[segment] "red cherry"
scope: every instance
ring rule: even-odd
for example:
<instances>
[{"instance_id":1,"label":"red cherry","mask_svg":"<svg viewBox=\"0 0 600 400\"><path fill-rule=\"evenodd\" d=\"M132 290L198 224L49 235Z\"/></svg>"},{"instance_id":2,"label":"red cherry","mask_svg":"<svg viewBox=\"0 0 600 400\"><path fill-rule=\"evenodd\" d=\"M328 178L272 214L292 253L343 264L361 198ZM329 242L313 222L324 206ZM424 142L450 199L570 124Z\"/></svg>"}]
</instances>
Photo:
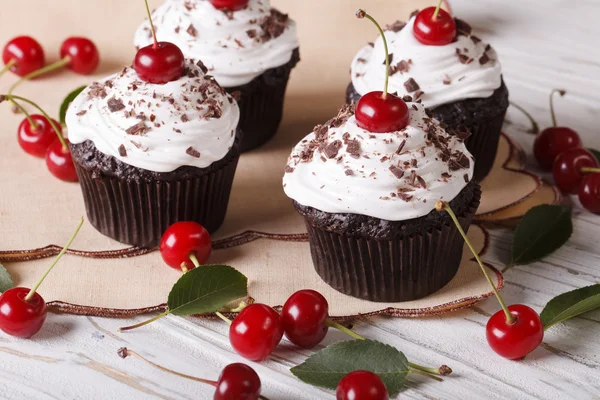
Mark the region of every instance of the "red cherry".
<instances>
[{"instance_id":1,"label":"red cherry","mask_svg":"<svg viewBox=\"0 0 600 400\"><path fill-rule=\"evenodd\" d=\"M388 400L389 398L387 388L381 379L375 374L371 372L362 370L350 373L343 377L337 385L336 394L336 400Z\"/></svg>"},{"instance_id":2,"label":"red cherry","mask_svg":"<svg viewBox=\"0 0 600 400\"><path fill-rule=\"evenodd\" d=\"M517 319L513 324L507 323L505 311L499 311L490 318L486 327L486 332L487 340L490 346L495 352L503 357L514 360L523 358L538 347L542 341L544 336L544 328L538 313L529 307L521 304L508 306L509 313Z\"/></svg>"},{"instance_id":3,"label":"red cherry","mask_svg":"<svg viewBox=\"0 0 600 400\"><path fill-rule=\"evenodd\" d=\"M378 91L368 93L360 98L355 110L355 116L358 126L372 133L383 133L399 131L408 125L409 117L409 112L406 103L400 98L389 93L384 97L382 91Z\"/></svg>"},{"instance_id":4,"label":"red cherry","mask_svg":"<svg viewBox=\"0 0 600 400\"><path fill-rule=\"evenodd\" d=\"M47 313L46 304L43 298L36 292L30 301L24 300L30 291L30 289L19 287L6 290L0 297L0 329L10 335L22 338L29 338L37 333L41 328L46 318Z\"/></svg>"},{"instance_id":5,"label":"red cherry","mask_svg":"<svg viewBox=\"0 0 600 400\"><path fill-rule=\"evenodd\" d=\"M195 222L188 221L184 222L178 222L172 225L166 230L161 239L160 246L160 251L164 262L172 268L179 270L188 270L194 268L194 264L190 259L190 255L195 256L200 264L205 264L211 253L212 249L212 244L209 232L201 225Z\"/></svg>"},{"instance_id":6,"label":"red cherry","mask_svg":"<svg viewBox=\"0 0 600 400\"><path fill-rule=\"evenodd\" d=\"M576 148L582 147L582 142L578 134L572 129L564 127L550 127L538 134L534 142L534 155L539 165L545 170L552 171L552 166L555 159L560 153Z\"/></svg>"},{"instance_id":7,"label":"red cherry","mask_svg":"<svg viewBox=\"0 0 600 400\"><path fill-rule=\"evenodd\" d=\"M414 21L413 32L418 41L426 45L441 46L449 44L453 42L456 36L456 24L453 17L447 12L439 7L429 7L419 12ZM436 10L439 11L435 17Z\"/></svg>"},{"instance_id":8,"label":"red cherry","mask_svg":"<svg viewBox=\"0 0 600 400\"><path fill-rule=\"evenodd\" d=\"M300 290L290 296L284 305L281 314L282 322L286 337L293 343L299 346L307 348L312 348L321 342L327 334L329 328L327 324L328 314L328 302L321 294L313 290Z\"/></svg>"},{"instance_id":9,"label":"red cherry","mask_svg":"<svg viewBox=\"0 0 600 400\"><path fill-rule=\"evenodd\" d=\"M45 156L47 168L56 177L61 180L69 182L78 182L78 178L72 158L71 154L67 146L66 149L58 139L56 139L48 148ZM68 145L69 141L65 139L65 140Z\"/></svg>"},{"instance_id":10,"label":"red cherry","mask_svg":"<svg viewBox=\"0 0 600 400\"><path fill-rule=\"evenodd\" d=\"M237 11L245 8L248 4L249 0L210 0L210 3L217 9L222 10Z\"/></svg>"},{"instance_id":11,"label":"red cherry","mask_svg":"<svg viewBox=\"0 0 600 400\"><path fill-rule=\"evenodd\" d=\"M562 153L557 156L554 162L552 171L556 186L564 192L574 194L578 191L584 176L581 168L598 168L598 162L592 153L582 148L576 148Z\"/></svg>"},{"instance_id":12,"label":"red cherry","mask_svg":"<svg viewBox=\"0 0 600 400\"><path fill-rule=\"evenodd\" d=\"M14 73L20 76L24 76L43 67L45 63L45 56L44 51L40 44L34 39L28 36L19 36L9 41L4 47L2 56L4 64L7 65L11 62L15 64L9 69Z\"/></svg>"},{"instance_id":13,"label":"red cherry","mask_svg":"<svg viewBox=\"0 0 600 400\"><path fill-rule=\"evenodd\" d=\"M222 372L217 383L217 388L214 396L214 400L255 400L259 399L261 390L261 382L257 373L250 367L242 363L234 363L225 367Z\"/></svg>"},{"instance_id":14,"label":"red cherry","mask_svg":"<svg viewBox=\"0 0 600 400\"><path fill-rule=\"evenodd\" d=\"M585 175L579 188L578 194L581 204L589 211L595 213L600 213L600 173L590 173Z\"/></svg>"},{"instance_id":15,"label":"red cherry","mask_svg":"<svg viewBox=\"0 0 600 400\"><path fill-rule=\"evenodd\" d=\"M69 58L69 61L67 67L79 74L87 75L92 73L98 66L100 59L98 49L92 41L86 38L80 37L70 37L63 42L60 51L60 55L62 59Z\"/></svg>"},{"instance_id":16,"label":"red cherry","mask_svg":"<svg viewBox=\"0 0 600 400\"><path fill-rule=\"evenodd\" d=\"M231 345L239 354L248 359L254 361L262 361L269 357L269 356L282 339L283 333L283 328L280 315L269 306L262 304L253 304L244 308L232 322L229 333L229 337Z\"/></svg>"},{"instance_id":17,"label":"red cherry","mask_svg":"<svg viewBox=\"0 0 600 400\"><path fill-rule=\"evenodd\" d=\"M133 66L139 77L144 81L156 84L164 84L169 82L178 80L183 74L185 67L185 59L183 54L179 47L172 43L168 42L160 42L141 48L136 54Z\"/></svg>"},{"instance_id":18,"label":"red cherry","mask_svg":"<svg viewBox=\"0 0 600 400\"><path fill-rule=\"evenodd\" d=\"M18 141L23 150L27 153L37 157L44 158L48 148L56 139L56 133L51 125L44 116L38 114L34 114L30 116L36 125L34 128L26 117L21 123L18 129ZM58 128L60 129L60 125L57 121L53 120ZM62 130L60 132L62 135Z\"/></svg>"}]
</instances>

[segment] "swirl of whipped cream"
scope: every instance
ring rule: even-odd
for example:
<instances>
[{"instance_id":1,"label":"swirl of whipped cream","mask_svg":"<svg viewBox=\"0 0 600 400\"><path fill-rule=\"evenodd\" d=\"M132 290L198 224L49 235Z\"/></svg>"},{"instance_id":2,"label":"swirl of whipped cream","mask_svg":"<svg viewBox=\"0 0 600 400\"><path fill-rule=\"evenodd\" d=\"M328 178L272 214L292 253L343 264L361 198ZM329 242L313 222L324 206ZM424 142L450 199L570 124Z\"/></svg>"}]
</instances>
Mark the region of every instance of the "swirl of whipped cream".
<instances>
[{"instance_id":1,"label":"swirl of whipped cream","mask_svg":"<svg viewBox=\"0 0 600 400\"><path fill-rule=\"evenodd\" d=\"M402 221L426 215L434 209L437 200L453 200L472 178L474 162L460 137L451 135L443 129L437 121L428 117L422 105L409 102L410 121L407 127L397 132L373 134L359 127L352 112L342 110L339 116L323 126L319 126L293 149L288 161L283 181L284 190L287 195L302 205L312 207L325 212L360 214L391 221Z\"/></svg>"},{"instance_id":2,"label":"swirl of whipped cream","mask_svg":"<svg viewBox=\"0 0 600 400\"><path fill-rule=\"evenodd\" d=\"M69 141L75 145L90 139L99 151L132 166L156 172L170 172L182 166L204 168L225 157L233 145L240 114L237 103L212 79L204 78L205 66L186 60L186 74L178 80L161 85L141 81L133 68L125 68L122 72L95 83L84 90L70 105L66 118Z\"/></svg>"},{"instance_id":3,"label":"swirl of whipped cream","mask_svg":"<svg viewBox=\"0 0 600 400\"><path fill-rule=\"evenodd\" d=\"M449 103L471 98L485 98L491 96L495 90L501 86L501 67L494 50L475 36L458 35L454 42L443 46L431 46L420 43L413 34L414 17L403 27L397 23L385 32L392 64L388 90L392 93L397 92L400 97L405 95L418 96L427 107L433 108ZM356 91L362 96L371 91L383 89L385 77L385 52L382 38L378 37L373 46L367 45L358 52L352 62L351 69L352 82Z\"/></svg>"},{"instance_id":4,"label":"swirl of whipped cream","mask_svg":"<svg viewBox=\"0 0 600 400\"><path fill-rule=\"evenodd\" d=\"M299 46L296 33L296 24L285 15L270 7L270 0L250 0L246 8L233 12L224 12L215 8L208 0L167 0L152 13L159 41L167 41L178 45L186 57L203 61L213 75L222 86L228 88L246 84L269 69L281 66L289 62L295 49ZM139 48L153 43L148 21L145 21L135 33L134 44Z\"/></svg>"}]
</instances>

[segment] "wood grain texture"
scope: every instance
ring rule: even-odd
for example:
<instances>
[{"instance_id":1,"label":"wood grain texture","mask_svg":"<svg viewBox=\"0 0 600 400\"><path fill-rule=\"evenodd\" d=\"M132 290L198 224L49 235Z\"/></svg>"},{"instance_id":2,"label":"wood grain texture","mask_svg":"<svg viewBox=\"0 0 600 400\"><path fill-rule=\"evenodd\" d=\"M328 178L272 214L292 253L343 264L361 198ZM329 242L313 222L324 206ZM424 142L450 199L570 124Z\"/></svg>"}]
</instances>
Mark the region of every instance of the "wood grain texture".
<instances>
[{"instance_id":1,"label":"wood grain texture","mask_svg":"<svg viewBox=\"0 0 600 400\"><path fill-rule=\"evenodd\" d=\"M212 388L158 371L134 358L123 360L115 354L119 347L126 346L157 362L179 371L214 379L225 364L243 360L232 352L227 339L227 327L221 322L169 317L137 332L115 333L118 327L143 319L123 320L50 315L44 328L34 340L24 341L0 335L0 398L13 399L212 399ZM408 387L399 397L410 399L598 399L600 395L600 312L591 313L552 328L546 335L543 345L523 361L514 362L501 359L492 353L485 342L484 327L490 314L498 310L498 304L492 298L473 308L447 316L413 320L375 319L357 321L354 328L363 335L395 345L414 362L433 365L449 364L455 372L441 383L416 376L410 376ZM600 12L600 2L579 0L576 7L567 0L509 0L501 2L492 0L456 0L451 3L456 13L473 24L477 32L499 50L512 100L531 110L542 126L550 124L546 98L551 88L559 86L569 89L569 96L556 101L560 123L578 129L587 146L600 148L597 117L600 111L600 66L596 41L600 34L596 19ZM600 217L584 212L575 199L574 235L565 247L542 262L512 269L506 276L504 295L508 303L525 302L539 311L555 295L600 281ZM290 375L289 368L313 352L297 349L284 341L270 361L253 366L262 378L265 395L272 399L333 399L333 393L303 384ZM512 234L510 229L492 229L492 247L484 260L500 268L508 261ZM505 130L529 150L534 138L524 133L528 124L521 114L511 108ZM345 338L341 333L332 332L323 345ZM367 32L363 41L372 39L372 33ZM101 18L114 18L108 13Z\"/></svg>"}]
</instances>

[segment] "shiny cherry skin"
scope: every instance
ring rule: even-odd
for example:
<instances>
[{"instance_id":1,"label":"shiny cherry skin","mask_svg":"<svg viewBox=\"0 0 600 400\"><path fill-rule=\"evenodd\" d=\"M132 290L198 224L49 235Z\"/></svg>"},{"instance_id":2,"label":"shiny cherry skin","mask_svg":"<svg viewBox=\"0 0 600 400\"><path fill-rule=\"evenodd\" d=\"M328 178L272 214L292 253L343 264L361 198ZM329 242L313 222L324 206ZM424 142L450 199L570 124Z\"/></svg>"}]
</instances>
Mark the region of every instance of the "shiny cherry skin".
<instances>
[{"instance_id":1,"label":"shiny cherry skin","mask_svg":"<svg viewBox=\"0 0 600 400\"><path fill-rule=\"evenodd\" d=\"M539 315L536 311L527 306L519 304L507 306L511 314L517 319L513 324L507 324L505 312L500 310L489 319L486 328L486 335L488 343L493 350L501 356L512 360L521 359L534 350L541 344L544 336L544 328Z\"/></svg>"},{"instance_id":2,"label":"shiny cherry skin","mask_svg":"<svg viewBox=\"0 0 600 400\"><path fill-rule=\"evenodd\" d=\"M61 58L69 57L70 61L66 66L79 74L86 75L90 74L98 67L100 60L99 52L95 44L89 39L81 37L70 37L63 42L61 46L60 53Z\"/></svg>"},{"instance_id":3,"label":"shiny cherry skin","mask_svg":"<svg viewBox=\"0 0 600 400\"><path fill-rule=\"evenodd\" d=\"M257 373L248 365L241 363L233 363L224 368L217 382L217 388L214 396L214 400L255 400L259 399L261 390L261 382Z\"/></svg>"},{"instance_id":4,"label":"shiny cherry skin","mask_svg":"<svg viewBox=\"0 0 600 400\"><path fill-rule=\"evenodd\" d=\"M41 68L45 65L45 54L43 49L39 43L34 39L28 36L19 36L9 41L4 47L2 55L3 61L5 65L14 60L16 63L10 70L19 76L24 76Z\"/></svg>"},{"instance_id":5,"label":"shiny cherry skin","mask_svg":"<svg viewBox=\"0 0 600 400\"><path fill-rule=\"evenodd\" d=\"M248 4L249 0L210 0L210 3L217 9L222 10L237 11L245 8Z\"/></svg>"},{"instance_id":6,"label":"shiny cherry skin","mask_svg":"<svg viewBox=\"0 0 600 400\"><path fill-rule=\"evenodd\" d=\"M70 182L78 182L78 178L71 154L67 146L66 150L58 139L56 139L48 148L45 157L47 168L54 176L63 181Z\"/></svg>"},{"instance_id":7,"label":"shiny cherry skin","mask_svg":"<svg viewBox=\"0 0 600 400\"><path fill-rule=\"evenodd\" d=\"M581 148L583 145L580 137L574 130L564 127L550 127L539 133L535 139L533 148L535 157L541 168L547 171L552 170L553 162L560 153L568 151L575 148Z\"/></svg>"},{"instance_id":8,"label":"shiny cherry skin","mask_svg":"<svg viewBox=\"0 0 600 400\"><path fill-rule=\"evenodd\" d=\"M29 338L36 334L41 328L46 318L47 313L46 304L43 298L36 292L30 301L24 301L30 290L19 286L5 291L0 297L0 329L6 333L13 336L23 338Z\"/></svg>"},{"instance_id":9,"label":"shiny cherry skin","mask_svg":"<svg viewBox=\"0 0 600 400\"><path fill-rule=\"evenodd\" d=\"M436 18L434 18L436 7L428 7L419 12L416 17L414 22L413 31L414 35L418 41L425 45L440 46L446 45L453 42L457 34L456 24L453 17L447 11L440 9Z\"/></svg>"},{"instance_id":10,"label":"shiny cherry skin","mask_svg":"<svg viewBox=\"0 0 600 400\"><path fill-rule=\"evenodd\" d=\"M185 269L189 270L195 267L190 258L190 253L195 255L200 264L205 264L211 253L212 249L212 243L209 232L201 225L195 222L188 221L174 223L166 230L161 239L160 246L160 252L165 263L172 268L179 270Z\"/></svg>"},{"instance_id":11,"label":"shiny cherry skin","mask_svg":"<svg viewBox=\"0 0 600 400\"><path fill-rule=\"evenodd\" d=\"M237 353L249 360L254 361L261 361L267 359L272 352L280 342L284 333L280 315L272 308L263 304L253 304L244 308L232 322L229 332L230 343Z\"/></svg>"},{"instance_id":12,"label":"shiny cherry skin","mask_svg":"<svg viewBox=\"0 0 600 400\"><path fill-rule=\"evenodd\" d=\"M313 290L300 290L291 295L283 306L281 314L282 322L286 337L293 343L301 347L307 348L311 348L317 345L323 340L327 333L329 328L327 325L328 313L328 302L321 294Z\"/></svg>"},{"instance_id":13,"label":"shiny cherry skin","mask_svg":"<svg viewBox=\"0 0 600 400\"><path fill-rule=\"evenodd\" d=\"M585 175L583 179L579 188L578 195L580 201L584 208L593 213L600 214L600 173L590 173Z\"/></svg>"},{"instance_id":14,"label":"shiny cherry skin","mask_svg":"<svg viewBox=\"0 0 600 400\"><path fill-rule=\"evenodd\" d=\"M136 54L133 66L140 79L147 82L155 84L164 84L169 82L178 80L183 75L185 67L185 59L183 54L179 47L172 43L168 42L160 42L141 48Z\"/></svg>"},{"instance_id":15,"label":"shiny cherry skin","mask_svg":"<svg viewBox=\"0 0 600 400\"><path fill-rule=\"evenodd\" d=\"M572 194L577 193L583 179L584 175L581 170L583 168L598 168L599 164L594 155L587 150L582 148L576 148L562 153L557 156L553 164L553 177L556 185L561 191Z\"/></svg>"},{"instance_id":16,"label":"shiny cherry skin","mask_svg":"<svg viewBox=\"0 0 600 400\"><path fill-rule=\"evenodd\" d=\"M358 126L373 133L384 133L397 131L403 129L408 125L409 117L409 112L408 107L402 99L394 95L388 93L384 99L382 91L370 92L361 97L356 106L355 112L355 116Z\"/></svg>"},{"instance_id":17,"label":"shiny cherry skin","mask_svg":"<svg viewBox=\"0 0 600 400\"><path fill-rule=\"evenodd\" d=\"M19 144L24 151L29 154L37 157L44 158L48 148L56 139L56 133L51 125L45 117L37 114L31 115L31 119L35 122L36 126L34 128L26 117L21 123L18 129L18 140ZM62 131L58 122L53 120L60 131L62 135Z\"/></svg>"},{"instance_id":18,"label":"shiny cherry skin","mask_svg":"<svg viewBox=\"0 0 600 400\"><path fill-rule=\"evenodd\" d=\"M389 400L388 390L382 380L375 374L371 372L359 370L348 374L341 379L336 388L336 400Z\"/></svg>"}]
</instances>

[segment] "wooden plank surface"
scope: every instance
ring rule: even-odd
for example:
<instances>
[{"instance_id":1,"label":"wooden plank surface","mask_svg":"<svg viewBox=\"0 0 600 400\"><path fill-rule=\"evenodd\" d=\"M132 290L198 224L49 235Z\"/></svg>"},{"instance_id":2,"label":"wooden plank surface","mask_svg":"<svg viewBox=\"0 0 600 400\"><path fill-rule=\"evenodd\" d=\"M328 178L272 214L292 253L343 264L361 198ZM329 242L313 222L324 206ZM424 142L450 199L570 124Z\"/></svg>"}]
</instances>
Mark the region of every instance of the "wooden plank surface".
<instances>
[{"instance_id":1,"label":"wooden plank surface","mask_svg":"<svg viewBox=\"0 0 600 400\"><path fill-rule=\"evenodd\" d=\"M215 379L222 367L229 363L243 360L231 351L227 337L227 327L223 322L168 317L144 329L127 333L116 333L118 327L143 319L123 320L50 315L42 332L33 340L18 340L0 334L0 397L10 399L92 399L212 399L212 388L161 372L133 358L123 360L115 354L120 347L126 346L163 365L193 375ZM488 316L499 309L495 300L490 299L473 308L443 317L423 319L374 319L356 322L355 329L363 335L397 346L412 362L434 365L449 364L455 372L441 384L419 376L410 376L408 387L399 398L412 399L600 399L600 312L591 313L556 327L547 332L543 345L523 361L515 362L499 358L487 346L484 329ZM546 97L552 87L563 87L569 90L569 96L556 101L560 122L580 131L587 146L600 148L597 117L600 110L600 56L596 41L600 34L597 18L600 13L600 3L591 0L574 2L564 0L530 1L461 0L451 2L455 12L470 23L499 50L512 100L531 110L543 126L550 123ZM503 292L508 303L525 303L540 311L547 301L557 294L600 281L600 217L585 212L576 203L575 232L568 245L544 261L511 270L506 276L506 287ZM284 341L269 362L252 365L262 378L265 395L272 399L311 399L334 398L331 392L300 383L289 372L289 368L305 359L312 352L298 349ZM492 247L485 260L501 268L508 258L512 236L508 229L493 229ZM531 149L532 137L525 134L526 120L517 112L511 109L506 130L527 149ZM345 338L341 333L331 332L324 345Z\"/></svg>"}]
</instances>

